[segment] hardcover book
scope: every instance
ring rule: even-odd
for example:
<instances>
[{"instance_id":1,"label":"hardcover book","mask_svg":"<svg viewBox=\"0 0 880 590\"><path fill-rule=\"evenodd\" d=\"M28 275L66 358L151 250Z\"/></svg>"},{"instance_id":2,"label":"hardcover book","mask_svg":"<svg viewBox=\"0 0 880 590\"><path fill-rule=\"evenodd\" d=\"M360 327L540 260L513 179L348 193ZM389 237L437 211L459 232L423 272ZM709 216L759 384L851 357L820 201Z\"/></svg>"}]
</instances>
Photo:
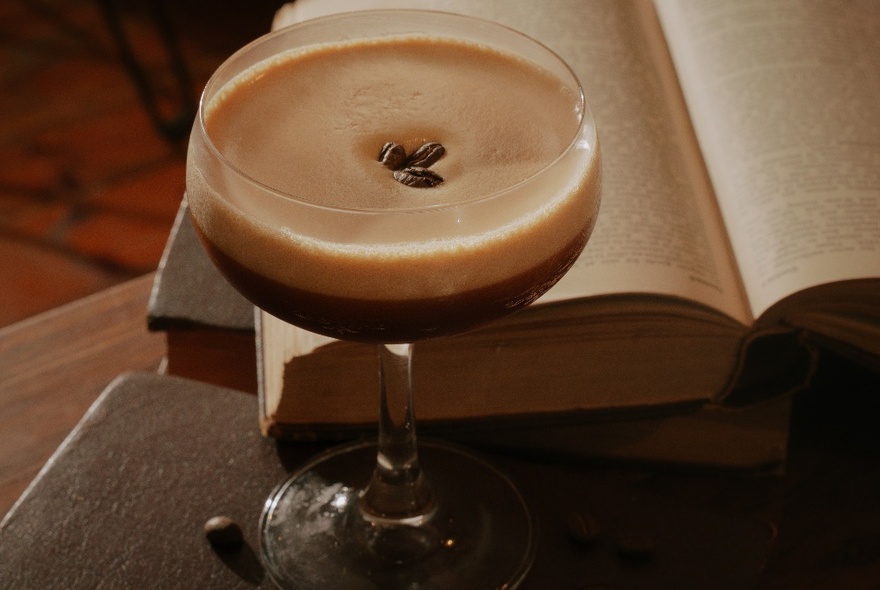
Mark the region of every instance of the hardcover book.
<instances>
[{"instance_id":1,"label":"hardcover book","mask_svg":"<svg viewBox=\"0 0 880 590\"><path fill-rule=\"evenodd\" d=\"M0 523L0 579L5 589L75 590L153 588L172 590L275 588L260 559L259 518L266 497L294 469L322 449L322 445L281 444L262 438L254 418L256 400L252 395L191 380L146 373L121 375L109 386ZM518 483L543 533L536 561L521 589L572 588L586 584L626 589L657 587L700 587L708 580L722 590L748 587L761 572L774 542L768 526L750 517L692 506L684 499L662 496L626 479L501 456L492 456ZM570 542L564 525L569 512L586 509L594 511L603 529L588 552ZM644 563L617 558L616 539L633 531L651 534L658 544L657 557ZM205 522L222 514L239 525L244 540L240 547L213 547L205 535ZM367 478L372 465L363 466Z\"/></svg>"}]
</instances>

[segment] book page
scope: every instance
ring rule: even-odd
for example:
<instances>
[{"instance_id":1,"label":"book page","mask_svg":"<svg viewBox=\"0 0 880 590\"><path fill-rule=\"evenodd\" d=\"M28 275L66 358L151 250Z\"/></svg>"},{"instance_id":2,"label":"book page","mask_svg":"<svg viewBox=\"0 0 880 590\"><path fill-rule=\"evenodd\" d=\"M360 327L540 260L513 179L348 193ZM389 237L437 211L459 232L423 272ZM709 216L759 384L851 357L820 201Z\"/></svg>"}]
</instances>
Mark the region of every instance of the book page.
<instances>
[{"instance_id":1,"label":"book page","mask_svg":"<svg viewBox=\"0 0 880 590\"><path fill-rule=\"evenodd\" d=\"M784 297L811 286L842 280L880 277L880 1L818 2L814 0L758 0L720 1L657 0L658 10L711 175L755 316Z\"/></svg>"},{"instance_id":2,"label":"book page","mask_svg":"<svg viewBox=\"0 0 880 590\"><path fill-rule=\"evenodd\" d=\"M543 42L569 63L581 81L598 126L603 159L603 201L597 226L584 254L563 280L540 300L545 302L574 297L620 293L646 293L679 296L710 306L748 324L751 320L719 214L698 150L652 4L646 0L549 0L538 3L526 2L447 0L361 0L355 4L341 0L298 0L277 13L275 28L314 17L357 8L427 8L465 13L506 24Z\"/></svg>"}]
</instances>

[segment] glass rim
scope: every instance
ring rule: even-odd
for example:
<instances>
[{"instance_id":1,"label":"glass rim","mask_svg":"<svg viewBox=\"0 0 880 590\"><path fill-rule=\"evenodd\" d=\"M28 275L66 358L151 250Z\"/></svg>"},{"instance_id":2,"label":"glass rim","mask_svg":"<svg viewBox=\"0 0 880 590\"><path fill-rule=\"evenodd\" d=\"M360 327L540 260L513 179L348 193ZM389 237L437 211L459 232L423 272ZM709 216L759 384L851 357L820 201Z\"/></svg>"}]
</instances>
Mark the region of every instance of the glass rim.
<instances>
[{"instance_id":1,"label":"glass rim","mask_svg":"<svg viewBox=\"0 0 880 590\"><path fill-rule=\"evenodd\" d=\"M594 122L581 81L568 63L559 54L537 39L512 27L485 18L457 13L423 9L388 8L356 10L312 18L269 32L247 43L224 60L209 78L199 98L196 122L200 134L209 150L222 166L267 195L303 206L331 212L359 214L385 214L441 211L502 198L546 173L583 141L580 136L587 122ZM296 34L300 30L337 20L349 20L371 17L384 16L417 18L428 15L453 20L471 21L485 27L501 30L537 47L558 63L570 77L576 91L579 119L566 146L553 158L527 177L509 186L479 197L455 202L394 208L368 208L335 206L318 203L313 200L269 185L255 178L228 159L217 146L206 129L205 121L206 98L210 90L215 90L213 97L247 68L234 72L226 82L215 89L221 74L237 59L273 40L286 35ZM366 35L355 39L371 39L402 37L412 33ZM454 32L446 33L429 33L435 37L457 39ZM495 49L515 55L534 63L531 59L516 54L510 50L492 45ZM597 150L594 130L594 137L589 149ZM254 63L250 67L271 58L267 57ZM321 43L334 43L329 40ZM475 40L467 38L468 43ZM345 41L354 39L339 39ZM547 69L537 64L542 69Z\"/></svg>"}]
</instances>

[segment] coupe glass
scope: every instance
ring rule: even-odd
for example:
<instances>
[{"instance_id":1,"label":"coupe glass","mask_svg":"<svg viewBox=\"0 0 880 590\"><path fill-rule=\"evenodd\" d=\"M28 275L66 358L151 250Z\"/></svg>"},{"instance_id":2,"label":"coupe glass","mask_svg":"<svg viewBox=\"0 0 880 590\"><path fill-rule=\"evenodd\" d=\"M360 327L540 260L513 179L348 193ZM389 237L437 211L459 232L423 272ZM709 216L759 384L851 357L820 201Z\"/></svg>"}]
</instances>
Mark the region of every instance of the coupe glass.
<instances>
[{"instance_id":1,"label":"coupe glass","mask_svg":"<svg viewBox=\"0 0 880 590\"><path fill-rule=\"evenodd\" d=\"M509 478L476 455L457 446L433 441L416 442L411 369L413 342L463 333L526 306L546 291L569 269L589 239L599 206L599 155L595 127L577 78L559 57L536 41L506 27L470 17L436 12L398 10L357 12L313 20L268 34L240 50L218 69L206 87L191 138L187 166L187 196L194 225L213 260L230 282L257 306L290 323L337 338L377 344L379 360L378 439L331 449L298 470L267 499L260 524L261 553L268 573L281 588L483 589L516 587L529 571L536 549L536 527L526 503ZM291 51L371 40L444 39L513 56L540 68L570 100L546 105L547 114L565 121L563 142L522 179L514 171L495 173L496 188L484 191L458 190L456 168L469 164L457 157L454 137L446 146L449 162L441 189L393 185L395 191L418 191L431 197L405 206L362 206L342 200L328 204L318 184L307 190L298 185L298 162L273 163L267 168L292 167L289 181L268 176L245 156L266 148L260 145L283 112L252 120L256 133L241 132L242 142L218 142L209 123L212 102L235 86L236 77ZM527 97L532 91L514 74L498 83L489 81L474 94L517 93ZM349 130L356 144L366 135L377 142L369 165L382 169L383 129ZM424 138L446 143L440 110L424 133ZM431 63L448 44L440 43L414 75L426 80L433 75ZM488 130L478 127L467 130L503 156ZM540 121L522 121L515 112L503 127L544 125ZM237 93L241 101L256 100L260 91L242 87ZM282 110L312 108L293 97ZM290 141L313 141L313 130L289 137ZM336 113L353 107L341 98ZM329 175L334 154L327 153Z\"/></svg>"}]
</instances>

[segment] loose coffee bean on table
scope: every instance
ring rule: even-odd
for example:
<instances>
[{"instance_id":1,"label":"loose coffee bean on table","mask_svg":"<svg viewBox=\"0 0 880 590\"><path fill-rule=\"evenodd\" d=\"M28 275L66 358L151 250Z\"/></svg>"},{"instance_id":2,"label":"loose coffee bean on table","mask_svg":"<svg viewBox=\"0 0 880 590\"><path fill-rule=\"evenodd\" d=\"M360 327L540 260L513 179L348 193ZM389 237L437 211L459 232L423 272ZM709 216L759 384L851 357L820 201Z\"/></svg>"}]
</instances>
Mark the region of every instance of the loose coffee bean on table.
<instances>
[{"instance_id":1,"label":"loose coffee bean on table","mask_svg":"<svg viewBox=\"0 0 880 590\"><path fill-rule=\"evenodd\" d=\"M587 512L580 511L570 512L567 518L567 528L568 534L571 540L579 544L585 545L593 542L599 537L601 530L597 520L593 515Z\"/></svg>"},{"instance_id":2,"label":"loose coffee bean on table","mask_svg":"<svg viewBox=\"0 0 880 590\"><path fill-rule=\"evenodd\" d=\"M243 534L238 524L232 519L223 515L210 518L204 525L204 533L211 545L217 548L228 549L234 549L240 547L243 543Z\"/></svg>"},{"instance_id":3,"label":"loose coffee bean on table","mask_svg":"<svg viewBox=\"0 0 880 590\"><path fill-rule=\"evenodd\" d=\"M656 551L657 545L656 538L649 532L642 530L634 530L622 534L617 537L617 551L618 555L626 559L639 560L646 560L652 557Z\"/></svg>"}]
</instances>

